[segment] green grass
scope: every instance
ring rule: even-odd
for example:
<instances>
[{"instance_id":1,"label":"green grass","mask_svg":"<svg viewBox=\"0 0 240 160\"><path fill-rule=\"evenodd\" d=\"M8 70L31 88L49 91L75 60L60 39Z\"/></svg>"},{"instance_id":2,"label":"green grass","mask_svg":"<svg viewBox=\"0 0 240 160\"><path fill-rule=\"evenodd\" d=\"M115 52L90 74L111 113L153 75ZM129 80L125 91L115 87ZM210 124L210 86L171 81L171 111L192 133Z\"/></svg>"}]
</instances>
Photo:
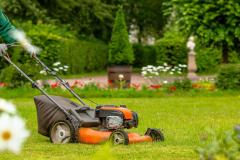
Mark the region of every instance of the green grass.
<instances>
[{"instance_id":1,"label":"green grass","mask_svg":"<svg viewBox=\"0 0 240 160\"><path fill-rule=\"evenodd\" d=\"M108 147L104 145L71 144L63 145L57 145L51 144L48 138L42 136L37 133L37 123L36 110L32 99L28 98L23 99L17 98L11 100L18 106L18 110L21 116L26 119L27 125L31 132L31 136L26 142L20 155L14 155L10 153L4 153L0 155L0 160L12 159L10 160L25 159L41 160L43 159L64 160L68 159L79 160L103 159L128 160L160 159L167 160L188 160L197 159L198 157L194 150L200 143L199 137L204 133L206 128L211 128L218 132L222 132L226 130L232 130L233 126L240 122L239 114L240 116L240 97L236 96L220 97L176 97L154 98L115 98L111 99L107 98L95 98L94 100L101 104L125 104L131 109L138 112L140 119L139 128L131 130L140 133L144 133L147 127L151 127L162 128L165 135L165 141L158 143L145 143L126 146Z\"/></svg>"},{"instance_id":2,"label":"green grass","mask_svg":"<svg viewBox=\"0 0 240 160\"><path fill-rule=\"evenodd\" d=\"M178 96L185 97L207 97L232 96L236 96L240 95L240 92L237 90L220 90L212 91L196 89L192 89L188 91L183 91L185 90L178 89L174 92L170 92L168 88L166 87L161 88L157 90L155 89L145 89L138 91L132 88L128 89L100 89L95 86L88 86L90 87L86 87L83 89L73 89L81 96L79 97L98 98L138 98L142 97L147 98L153 98L153 97L157 98L162 97L160 98L167 97L180 97ZM39 95L40 92L36 89L33 89L28 86L25 87L21 87L12 89L8 88L0 88L0 93L1 97L6 99L10 99L14 97L19 97L20 94L22 97L31 98L36 95ZM44 90L48 93L52 95L59 95L70 98L73 96L66 90L58 88L53 89L49 88L45 88Z\"/></svg>"}]
</instances>

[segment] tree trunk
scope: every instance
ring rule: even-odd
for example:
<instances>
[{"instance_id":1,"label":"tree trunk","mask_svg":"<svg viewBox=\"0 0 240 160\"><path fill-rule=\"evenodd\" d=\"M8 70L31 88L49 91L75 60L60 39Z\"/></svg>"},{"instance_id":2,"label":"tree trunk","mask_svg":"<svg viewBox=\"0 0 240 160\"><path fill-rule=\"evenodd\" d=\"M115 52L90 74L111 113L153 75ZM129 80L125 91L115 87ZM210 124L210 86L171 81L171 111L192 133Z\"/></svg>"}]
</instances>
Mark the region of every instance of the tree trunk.
<instances>
[{"instance_id":1,"label":"tree trunk","mask_svg":"<svg viewBox=\"0 0 240 160\"><path fill-rule=\"evenodd\" d=\"M222 59L223 63L227 64L229 62L228 57L229 50L228 46L226 42L223 42L222 47Z\"/></svg>"}]
</instances>

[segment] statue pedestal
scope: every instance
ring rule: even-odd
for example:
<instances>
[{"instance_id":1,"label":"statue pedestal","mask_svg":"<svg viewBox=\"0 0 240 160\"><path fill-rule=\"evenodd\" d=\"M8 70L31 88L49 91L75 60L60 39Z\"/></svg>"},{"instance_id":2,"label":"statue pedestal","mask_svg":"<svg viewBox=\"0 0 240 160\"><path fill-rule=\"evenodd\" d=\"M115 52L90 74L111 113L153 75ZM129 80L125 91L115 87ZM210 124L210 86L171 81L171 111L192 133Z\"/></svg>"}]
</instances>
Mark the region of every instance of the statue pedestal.
<instances>
[{"instance_id":1,"label":"statue pedestal","mask_svg":"<svg viewBox=\"0 0 240 160\"><path fill-rule=\"evenodd\" d=\"M192 81L195 81L199 79L196 73L197 69L196 61L195 57L195 53L196 52L192 51L188 54L188 73L187 78Z\"/></svg>"}]
</instances>

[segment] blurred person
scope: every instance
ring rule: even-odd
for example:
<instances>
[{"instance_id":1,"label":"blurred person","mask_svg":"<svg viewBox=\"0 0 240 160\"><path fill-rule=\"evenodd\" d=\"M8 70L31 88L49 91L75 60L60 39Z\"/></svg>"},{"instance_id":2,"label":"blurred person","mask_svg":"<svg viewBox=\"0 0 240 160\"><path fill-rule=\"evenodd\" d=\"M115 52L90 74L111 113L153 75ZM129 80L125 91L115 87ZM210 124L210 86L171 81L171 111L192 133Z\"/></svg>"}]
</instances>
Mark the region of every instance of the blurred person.
<instances>
[{"instance_id":1,"label":"blurred person","mask_svg":"<svg viewBox=\"0 0 240 160\"><path fill-rule=\"evenodd\" d=\"M11 23L8 18L3 12L0 8L0 36L4 43L0 43L0 56L6 53L9 45L13 44L18 43L32 56L34 56L39 53L40 49L37 47L31 44L27 38L26 38L24 33L16 29Z\"/></svg>"}]
</instances>

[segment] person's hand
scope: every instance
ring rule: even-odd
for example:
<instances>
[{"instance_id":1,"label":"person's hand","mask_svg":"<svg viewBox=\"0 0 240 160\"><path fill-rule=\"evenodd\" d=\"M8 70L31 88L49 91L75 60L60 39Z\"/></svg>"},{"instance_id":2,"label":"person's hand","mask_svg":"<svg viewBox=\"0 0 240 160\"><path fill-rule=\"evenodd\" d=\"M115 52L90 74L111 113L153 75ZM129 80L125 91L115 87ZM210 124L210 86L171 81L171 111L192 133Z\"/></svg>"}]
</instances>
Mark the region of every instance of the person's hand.
<instances>
[{"instance_id":1,"label":"person's hand","mask_svg":"<svg viewBox=\"0 0 240 160\"><path fill-rule=\"evenodd\" d=\"M11 34L14 39L21 44L22 47L29 53L30 53L31 57L33 57L37 55L38 53L39 55L40 50L41 49L31 44L31 42L26 36L24 32L16 29L12 31Z\"/></svg>"},{"instance_id":2,"label":"person's hand","mask_svg":"<svg viewBox=\"0 0 240 160\"><path fill-rule=\"evenodd\" d=\"M23 46L24 48L30 55L32 57L37 56L35 55L39 54L40 50L41 49L29 43L25 43Z\"/></svg>"},{"instance_id":3,"label":"person's hand","mask_svg":"<svg viewBox=\"0 0 240 160\"><path fill-rule=\"evenodd\" d=\"M2 55L6 54L7 49L8 49L7 45L3 43L4 44L0 44L0 56L4 56Z\"/></svg>"}]
</instances>

